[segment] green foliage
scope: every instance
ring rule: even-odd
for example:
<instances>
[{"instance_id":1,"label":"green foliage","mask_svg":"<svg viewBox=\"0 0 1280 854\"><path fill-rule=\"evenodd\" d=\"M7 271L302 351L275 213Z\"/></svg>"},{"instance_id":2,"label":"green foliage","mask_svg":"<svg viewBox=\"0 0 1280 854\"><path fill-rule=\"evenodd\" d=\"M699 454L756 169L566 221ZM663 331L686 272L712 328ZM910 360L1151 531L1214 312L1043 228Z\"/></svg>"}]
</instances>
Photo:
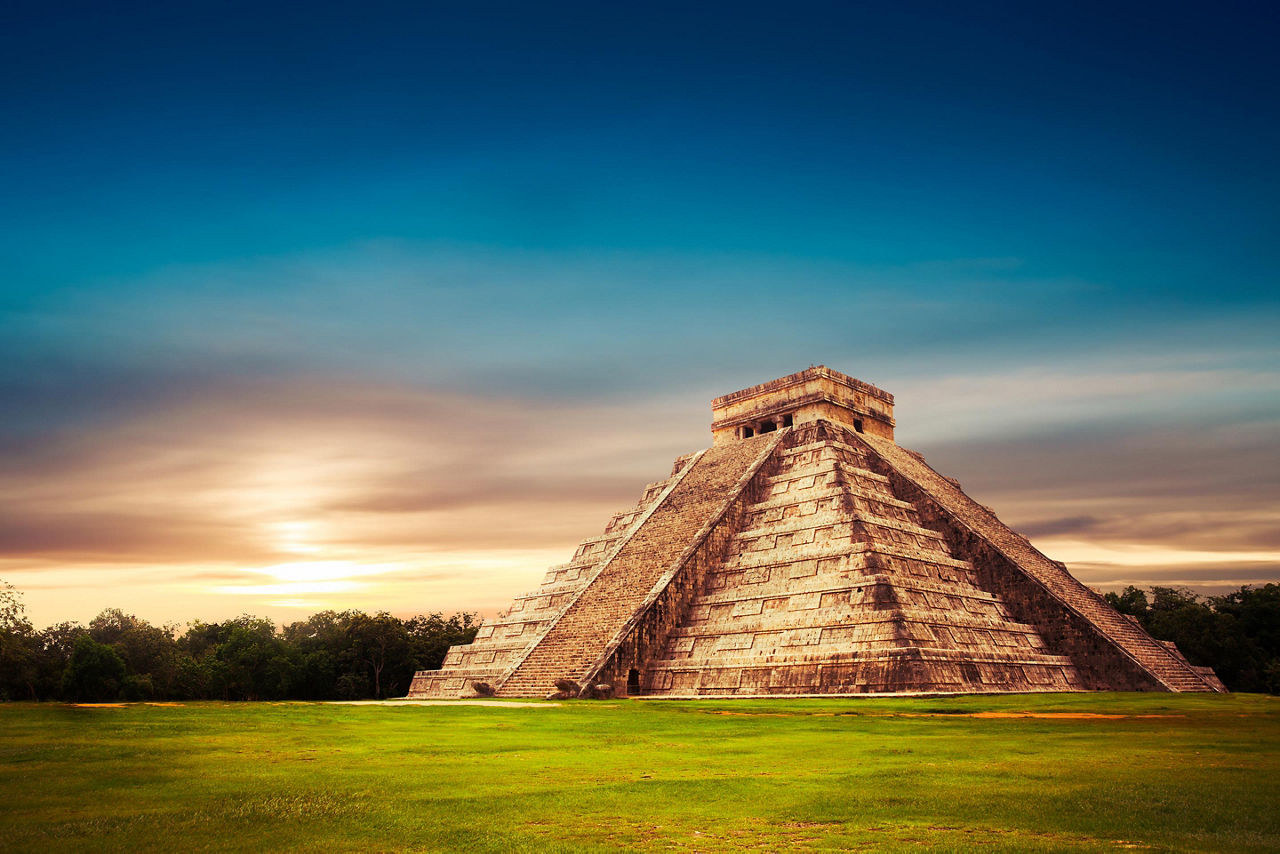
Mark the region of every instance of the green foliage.
<instances>
[{"instance_id":1,"label":"green foliage","mask_svg":"<svg viewBox=\"0 0 1280 854\"><path fill-rule=\"evenodd\" d=\"M245 615L223 623L218 638L215 655L222 667L218 669L218 683L223 699L249 700L270 699L282 699L288 695L288 676L290 668L290 652L270 620Z\"/></svg>"},{"instance_id":2,"label":"green foliage","mask_svg":"<svg viewBox=\"0 0 1280 854\"><path fill-rule=\"evenodd\" d=\"M0 700L68 699L199 700L363 699L393 697L406 693L414 671L439 666L449 645L471 642L479 623L474 614L421 615L404 621L386 612L369 615L359 611L325 611L279 629L268 619L245 615L218 623L192 622L182 634L172 626L159 627L117 608L105 609L86 626L65 622L37 632L26 618L19 591L0 581ZM119 660L124 669L118 673L113 662Z\"/></svg>"},{"instance_id":3,"label":"green foliage","mask_svg":"<svg viewBox=\"0 0 1280 854\"><path fill-rule=\"evenodd\" d=\"M1155 638L1174 642L1192 664L1211 667L1231 691L1280 693L1280 585L1272 583L1260 587L1244 586L1238 591L1219 597L1202 598L1190 590L1168 587L1152 587L1149 594L1130 585L1119 594L1109 592L1104 598L1121 613L1133 615Z\"/></svg>"},{"instance_id":4,"label":"green foliage","mask_svg":"<svg viewBox=\"0 0 1280 854\"><path fill-rule=\"evenodd\" d=\"M0 582L0 630L11 630L25 626L31 626L26 616L25 607L21 600L21 593L12 584L5 582Z\"/></svg>"},{"instance_id":5,"label":"green foliage","mask_svg":"<svg viewBox=\"0 0 1280 854\"><path fill-rule=\"evenodd\" d=\"M81 636L87 636L87 629L77 623L71 622L63 622L46 628L40 632L36 640L38 668L35 696L44 699L60 697L62 681L66 667L72 656L76 644Z\"/></svg>"},{"instance_id":6,"label":"green foliage","mask_svg":"<svg viewBox=\"0 0 1280 854\"><path fill-rule=\"evenodd\" d=\"M143 692L137 699L151 699L156 696L168 696L172 694L177 675L178 647L171 629L157 627L135 616L126 614L117 607L102 612L89 623L89 634L94 640L112 646L122 657L129 672L135 677L130 680L130 691L134 693Z\"/></svg>"},{"instance_id":7,"label":"green foliage","mask_svg":"<svg viewBox=\"0 0 1280 854\"><path fill-rule=\"evenodd\" d=\"M75 702L106 702L120 699L126 680L126 669L124 661L113 647L98 642L88 635L83 635L78 638L62 680L62 696L68 700Z\"/></svg>"},{"instance_id":8,"label":"green foliage","mask_svg":"<svg viewBox=\"0 0 1280 854\"><path fill-rule=\"evenodd\" d=\"M1149 609L1149 603L1144 591L1130 585L1121 593L1107 592L1104 597L1111 606L1121 613L1139 617L1145 616Z\"/></svg>"},{"instance_id":9,"label":"green foliage","mask_svg":"<svg viewBox=\"0 0 1280 854\"><path fill-rule=\"evenodd\" d=\"M1230 668L1233 682L1247 687L1241 689L1280 694L1280 584L1268 584L1260 588L1244 586L1239 591L1212 599L1212 607L1222 620L1222 627L1232 639Z\"/></svg>"},{"instance_id":10,"label":"green foliage","mask_svg":"<svg viewBox=\"0 0 1280 854\"><path fill-rule=\"evenodd\" d=\"M384 699L384 673L391 662L406 660L410 651L409 636L403 622L384 611L371 616L362 613L354 615L348 627L348 632L352 639L352 650L357 660L367 667L374 686L373 693L375 698Z\"/></svg>"},{"instance_id":11,"label":"green foliage","mask_svg":"<svg viewBox=\"0 0 1280 854\"><path fill-rule=\"evenodd\" d=\"M415 671L440 667L449 646L472 642L479 624L476 614L425 614L402 620L384 612L324 611L278 630L270 620L246 615L219 623L192 622L181 636L172 626L158 627L116 608L106 609L85 627L67 622L36 631L26 617L19 592L0 581L0 700L70 699L67 688L83 691L82 675L66 676L82 636L113 651L125 667L110 688L97 684L93 691L139 700L164 699L355 699L403 696ZM1280 584L1246 587L1224 596L1204 598L1181 588L1155 587L1146 592L1131 586L1104 598L1120 612L1134 616L1155 638L1173 641L1193 664L1211 666L1231 691L1280 693ZM98 658L95 666L112 669Z\"/></svg>"},{"instance_id":12,"label":"green foliage","mask_svg":"<svg viewBox=\"0 0 1280 854\"><path fill-rule=\"evenodd\" d=\"M39 671L37 635L26 615L20 592L9 583L0 582L0 700L27 699L36 699L36 687Z\"/></svg>"},{"instance_id":13,"label":"green foliage","mask_svg":"<svg viewBox=\"0 0 1280 854\"><path fill-rule=\"evenodd\" d=\"M1280 846L1280 700L1253 695L1088 694L909 699L853 698L821 700L621 701L445 706L197 703L180 707L72 708L16 704L0 711L0 763L0 812L6 852L130 851L326 852L396 850L429 852L802 851L1064 852L1133 851L1275 852Z\"/></svg>"},{"instance_id":14,"label":"green foliage","mask_svg":"<svg viewBox=\"0 0 1280 854\"><path fill-rule=\"evenodd\" d=\"M479 627L477 615L469 613L457 613L445 619L439 612L412 618L405 623L409 635L416 669L440 669L449 647L472 642Z\"/></svg>"}]
</instances>

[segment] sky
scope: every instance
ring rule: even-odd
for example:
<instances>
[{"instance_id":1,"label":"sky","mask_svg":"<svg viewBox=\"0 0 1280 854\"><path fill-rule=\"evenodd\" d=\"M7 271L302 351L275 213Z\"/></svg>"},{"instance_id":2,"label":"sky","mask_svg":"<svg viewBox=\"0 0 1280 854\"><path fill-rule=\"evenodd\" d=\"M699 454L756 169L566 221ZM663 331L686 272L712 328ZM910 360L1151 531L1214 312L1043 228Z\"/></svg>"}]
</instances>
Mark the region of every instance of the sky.
<instances>
[{"instance_id":1,"label":"sky","mask_svg":"<svg viewBox=\"0 0 1280 854\"><path fill-rule=\"evenodd\" d=\"M288 623L325 608L493 614L668 473L674 457L709 445L710 398L821 363L894 392L899 438L1096 589L1172 584L1211 594L1280 579L1280 60L1280 15L1271 4L649 3L84 4L19 1L0 20L0 578L17 586L36 625L86 620L113 606L162 624L257 614Z\"/></svg>"}]
</instances>

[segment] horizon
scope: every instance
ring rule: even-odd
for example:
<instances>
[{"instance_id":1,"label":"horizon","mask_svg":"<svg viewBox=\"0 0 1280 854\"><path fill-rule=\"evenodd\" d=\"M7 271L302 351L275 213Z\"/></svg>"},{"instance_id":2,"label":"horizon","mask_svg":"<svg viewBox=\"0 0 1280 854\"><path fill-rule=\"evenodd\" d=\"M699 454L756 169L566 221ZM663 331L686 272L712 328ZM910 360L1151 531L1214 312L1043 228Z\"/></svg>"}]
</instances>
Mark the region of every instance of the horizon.
<instances>
[{"instance_id":1,"label":"horizon","mask_svg":"<svg viewBox=\"0 0 1280 854\"><path fill-rule=\"evenodd\" d=\"M513 3L464 9L375 4L360 12L320 3L302 20L282 6L191 4L159 14L80 7L21 7L0 39L0 100L17 120L0 129L0 255L8 272L0 297L0 578L18 588L34 624L87 620L112 606L159 624L255 614L286 624L327 608L492 615L668 472L673 458L710 445L710 399L821 363L895 394L898 438L1083 582L1101 590L1169 584L1213 595L1280 580L1280 301L1275 11L1247 3L1203 10L1134 5L967 11L914 3L888 10L813 3L788 12L753 6L529 9Z\"/></svg>"}]
</instances>

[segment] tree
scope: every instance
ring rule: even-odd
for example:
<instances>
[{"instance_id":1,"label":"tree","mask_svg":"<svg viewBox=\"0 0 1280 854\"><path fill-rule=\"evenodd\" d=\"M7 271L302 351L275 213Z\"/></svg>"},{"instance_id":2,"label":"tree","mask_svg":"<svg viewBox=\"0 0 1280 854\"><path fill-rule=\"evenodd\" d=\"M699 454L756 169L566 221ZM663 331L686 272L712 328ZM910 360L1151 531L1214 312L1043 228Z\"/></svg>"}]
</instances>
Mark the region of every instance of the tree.
<instances>
[{"instance_id":1,"label":"tree","mask_svg":"<svg viewBox=\"0 0 1280 854\"><path fill-rule=\"evenodd\" d=\"M438 669L442 664L450 646L469 644L473 641L480 622L477 614L464 612L454 614L446 618L437 612L426 615L419 615L406 621L406 627L413 640L417 669Z\"/></svg>"},{"instance_id":2,"label":"tree","mask_svg":"<svg viewBox=\"0 0 1280 854\"><path fill-rule=\"evenodd\" d=\"M21 598L22 594L11 583L0 581L0 629L11 628L20 625L31 625L26 616L25 607Z\"/></svg>"},{"instance_id":3,"label":"tree","mask_svg":"<svg viewBox=\"0 0 1280 854\"><path fill-rule=\"evenodd\" d=\"M1156 638L1173 641L1181 652L1195 665L1211 666L1214 661L1224 662L1224 653L1236 642L1229 631L1224 633L1221 618L1190 589L1157 586L1151 588L1150 609L1144 621L1148 629Z\"/></svg>"},{"instance_id":4,"label":"tree","mask_svg":"<svg viewBox=\"0 0 1280 854\"><path fill-rule=\"evenodd\" d=\"M62 679L62 692L64 699L73 702L99 702L119 699L125 679L126 671L124 661L111 646L99 643L86 634L78 637L69 663Z\"/></svg>"},{"instance_id":5,"label":"tree","mask_svg":"<svg viewBox=\"0 0 1280 854\"><path fill-rule=\"evenodd\" d=\"M378 699L384 698L383 688L393 688L395 682L387 683L384 679L384 673L390 665L394 670L396 664L409 658L412 651L408 634L403 623L389 613L383 611L371 616L358 612L352 619L348 628L356 658L367 667L372 680L374 697Z\"/></svg>"},{"instance_id":6,"label":"tree","mask_svg":"<svg viewBox=\"0 0 1280 854\"><path fill-rule=\"evenodd\" d=\"M1121 594L1109 593L1105 598L1118 611L1134 615L1148 632L1158 639L1174 642L1191 663L1211 667L1230 690L1280 693L1280 585L1268 584L1260 588L1244 586L1238 591L1218 597L1203 599L1189 589L1156 586L1145 592L1129 586Z\"/></svg>"},{"instance_id":7,"label":"tree","mask_svg":"<svg viewBox=\"0 0 1280 854\"><path fill-rule=\"evenodd\" d=\"M63 677L73 654L76 643L80 637L88 634L88 629L75 622L64 622L47 627L39 633L39 673L36 692L44 699L60 697Z\"/></svg>"},{"instance_id":8,"label":"tree","mask_svg":"<svg viewBox=\"0 0 1280 854\"><path fill-rule=\"evenodd\" d=\"M178 664L178 651L173 629L154 626L147 621L126 613L118 608L110 608L103 611L89 623L89 632L96 642L111 645L125 662L128 673L127 687L130 699L149 699L155 696L169 696L172 692L177 678Z\"/></svg>"},{"instance_id":9,"label":"tree","mask_svg":"<svg viewBox=\"0 0 1280 854\"><path fill-rule=\"evenodd\" d=\"M1213 609L1220 617L1224 631L1229 631L1234 641L1231 651L1233 655L1229 666L1233 687L1238 685L1240 690L1280 693L1280 584L1271 583L1259 588L1244 585L1239 591L1210 599Z\"/></svg>"},{"instance_id":10,"label":"tree","mask_svg":"<svg viewBox=\"0 0 1280 854\"><path fill-rule=\"evenodd\" d=\"M296 651L297 663L291 682L292 697L316 700L336 698L353 699L370 695L362 672L359 676L350 672L361 665L355 653L349 628L352 620L359 612L355 611L339 612L328 610L313 615L306 620L290 624L283 629L284 640Z\"/></svg>"},{"instance_id":11,"label":"tree","mask_svg":"<svg viewBox=\"0 0 1280 854\"><path fill-rule=\"evenodd\" d=\"M37 700L36 685L39 673L38 660L38 637L26 614L20 592L7 582L0 582L0 700L23 699Z\"/></svg>"},{"instance_id":12,"label":"tree","mask_svg":"<svg viewBox=\"0 0 1280 854\"><path fill-rule=\"evenodd\" d=\"M1109 592L1105 594L1104 598L1111 606L1121 613L1131 615L1141 619L1147 615L1149 610L1149 603L1144 591L1130 585L1125 588L1120 594Z\"/></svg>"},{"instance_id":13,"label":"tree","mask_svg":"<svg viewBox=\"0 0 1280 854\"><path fill-rule=\"evenodd\" d=\"M222 624L215 655L225 668L223 695L225 699L280 699L287 696L289 674L291 667L288 648L281 637L276 634L273 622L268 619L243 615Z\"/></svg>"}]
</instances>

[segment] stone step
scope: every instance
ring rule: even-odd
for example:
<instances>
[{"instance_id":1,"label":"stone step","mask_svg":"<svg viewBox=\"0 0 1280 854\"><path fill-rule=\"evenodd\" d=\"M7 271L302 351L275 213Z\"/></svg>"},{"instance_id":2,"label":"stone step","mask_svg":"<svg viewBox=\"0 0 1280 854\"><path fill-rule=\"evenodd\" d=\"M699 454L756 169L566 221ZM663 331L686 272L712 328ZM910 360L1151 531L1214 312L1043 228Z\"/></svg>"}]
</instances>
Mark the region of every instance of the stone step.
<instances>
[{"instance_id":1,"label":"stone step","mask_svg":"<svg viewBox=\"0 0 1280 854\"><path fill-rule=\"evenodd\" d=\"M730 493L763 452L780 438L767 435L709 450L687 467L669 492L612 557L497 689L500 696L521 696L541 687L549 675L578 680L627 622L650 591L693 542L693 538L734 496Z\"/></svg>"},{"instance_id":2,"label":"stone step","mask_svg":"<svg viewBox=\"0 0 1280 854\"><path fill-rule=\"evenodd\" d=\"M1115 645L1167 687L1188 690L1212 690L1207 682L1164 647L1086 588L1060 565L1044 556L1023 537L1010 530L987 508L973 501L953 482L934 471L917 455L909 452L890 441L871 436L861 437L894 471L921 490L962 525L995 547L1026 573L1037 580L1056 598L1082 616Z\"/></svg>"}]
</instances>

